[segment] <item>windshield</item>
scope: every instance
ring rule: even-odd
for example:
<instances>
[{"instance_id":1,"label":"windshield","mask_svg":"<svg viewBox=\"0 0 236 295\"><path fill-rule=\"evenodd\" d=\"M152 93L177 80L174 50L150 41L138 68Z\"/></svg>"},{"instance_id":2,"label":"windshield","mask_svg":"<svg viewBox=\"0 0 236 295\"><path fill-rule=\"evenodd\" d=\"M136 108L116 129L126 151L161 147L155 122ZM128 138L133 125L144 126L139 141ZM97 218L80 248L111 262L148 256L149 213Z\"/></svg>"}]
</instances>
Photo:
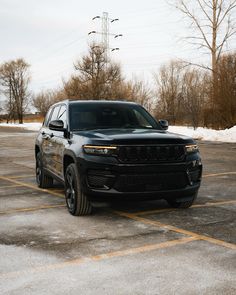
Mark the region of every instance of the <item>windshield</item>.
<instances>
[{"instance_id":1,"label":"windshield","mask_svg":"<svg viewBox=\"0 0 236 295\"><path fill-rule=\"evenodd\" d=\"M141 106L129 104L109 103L77 103L70 105L70 129L75 131L76 130L108 129L110 128L129 129L127 128L154 129L161 129L159 126L149 113L144 109Z\"/></svg>"}]
</instances>

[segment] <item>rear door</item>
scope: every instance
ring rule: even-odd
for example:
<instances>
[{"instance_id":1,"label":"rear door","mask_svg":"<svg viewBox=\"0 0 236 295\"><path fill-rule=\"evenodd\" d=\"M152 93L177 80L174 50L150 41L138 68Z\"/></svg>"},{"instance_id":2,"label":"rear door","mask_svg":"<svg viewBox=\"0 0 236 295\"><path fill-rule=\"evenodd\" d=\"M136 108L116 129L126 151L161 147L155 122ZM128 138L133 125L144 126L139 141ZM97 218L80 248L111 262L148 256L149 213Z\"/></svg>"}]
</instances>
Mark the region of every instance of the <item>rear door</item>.
<instances>
[{"instance_id":1,"label":"rear door","mask_svg":"<svg viewBox=\"0 0 236 295\"><path fill-rule=\"evenodd\" d=\"M41 143L40 141L41 150L41 154L43 163L43 167L47 168L48 166L48 142L47 140L49 135L48 134L48 127L51 115L52 115L52 108L50 108L46 115L44 120L43 125L40 131L41 134L40 135Z\"/></svg>"},{"instance_id":2,"label":"rear door","mask_svg":"<svg viewBox=\"0 0 236 295\"><path fill-rule=\"evenodd\" d=\"M52 150L52 164L51 168L54 174L55 174L62 179L63 179L64 175L63 174L63 162L64 150L65 148L68 144L68 139L64 137L64 132L60 131L50 131L52 132L50 142L51 140ZM67 108L65 104L62 104L59 111L57 116L57 120L62 120L64 124L64 128L67 128Z\"/></svg>"},{"instance_id":3,"label":"rear door","mask_svg":"<svg viewBox=\"0 0 236 295\"><path fill-rule=\"evenodd\" d=\"M45 125L41 132L42 134L42 149L43 153L42 154L44 167L49 170L52 171L53 171L53 158L54 154L53 147L53 135L54 137L52 130L49 129L49 124L52 120L56 120L60 109L60 105L56 105L52 110L50 114L50 116L45 124Z\"/></svg>"}]
</instances>

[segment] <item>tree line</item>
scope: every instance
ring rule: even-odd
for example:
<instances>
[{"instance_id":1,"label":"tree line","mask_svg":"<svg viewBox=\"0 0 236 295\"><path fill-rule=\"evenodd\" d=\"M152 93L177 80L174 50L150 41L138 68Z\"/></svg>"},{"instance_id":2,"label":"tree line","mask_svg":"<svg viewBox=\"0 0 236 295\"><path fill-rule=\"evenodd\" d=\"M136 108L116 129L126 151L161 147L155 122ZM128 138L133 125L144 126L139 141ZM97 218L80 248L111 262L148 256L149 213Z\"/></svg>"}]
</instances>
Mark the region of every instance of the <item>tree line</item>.
<instances>
[{"instance_id":1,"label":"tree line","mask_svg":"<svg viewBox=\"0 0 236 295\"><path fill-rule=\"evenodd\" d=\"M88 54L84 56L75 63L75 72L68 80L63 81L63 85L58 89L52 90L45 90L35 95L29 92L28 88L30 79L29 70L29 65L22 59L11 61L3 64L0 68L0 78L1 90L5 97L5 103L3 107L8 122L18 120L21 124L23 121L23 116L30 104L33 106L44 116L51 105L56 102L66 99L86 100L91 99L99 100L104 99L118 100L123 99L139 103L152 112L156 118L164 118L169 120L170 124L183 124L195 127L204 126L220 129L221 128L230 128L236 124L236 53L222 55L219 61L217 76L217 86L212 81L212 75L208 71L195 66L188 65L184 62L172 60L168 63L163 65L153 76L153 83L152 87L139 79L128 80L123 77L120 65L113 62L105 60L105 49L101 46L90 45ZM212 99L213 87L217 87L214 91L215 95L214 112L212 108Z\"/></svg>"},{"instance_id":2,"label":"tree line","mask_svg":"<svg viewBox=\"0 0 236 295\"><path fill-rule=\"evenodd\" d=\"M211 73L198 67L188 66L183 62L176 61L172 61L168 64L162 66L159 72L155 75L155 79L157 87L157 94L156 115L167 118L173 124L181 124L190 125L196 128L199 126L210 127L218 129L223 128L230 128L236 124L236 53L232 54L226 54L221 57L218 64L217 78L217 82L213 83ZM212 98L214 92L214 109L212 106Z\"/></svg>"},{"instance_id":3,"label":"tree line","mask_svg":"<svg viewBox=\"0 0 236 295\"><path fill-rule=\"evenodd\" d=\"M30 81L29 64L22 59L6 62L0 65L0 90L5 98L4 110L7 114L7 121L18 119L21 124L29 102L44 116L51 104L66 98L82 100L93 99L123 99L137 102L141 104L159 118L167 118L171 124L186 124L194 127L205 126L219 129L233 127L236 123L236 52L224 53L223 48L236 32L236 28L231 15L236 6L236 0L175 0L177 9L190 21L194 34L186 38L191 41L192 45L203 48L209 52L211 57L211 65L195 64L189 62L172 60L163 66L154 74L152 83L148 84L138 78L130 80L125 79L122 70L121 65L106 59L106 52L102 45L92 44L88 47L88 52L74 63L74 72L69 79L63 81L62 86L54 90L47 90L34 95L27 90Z\"/></svg>"}]
</instances>

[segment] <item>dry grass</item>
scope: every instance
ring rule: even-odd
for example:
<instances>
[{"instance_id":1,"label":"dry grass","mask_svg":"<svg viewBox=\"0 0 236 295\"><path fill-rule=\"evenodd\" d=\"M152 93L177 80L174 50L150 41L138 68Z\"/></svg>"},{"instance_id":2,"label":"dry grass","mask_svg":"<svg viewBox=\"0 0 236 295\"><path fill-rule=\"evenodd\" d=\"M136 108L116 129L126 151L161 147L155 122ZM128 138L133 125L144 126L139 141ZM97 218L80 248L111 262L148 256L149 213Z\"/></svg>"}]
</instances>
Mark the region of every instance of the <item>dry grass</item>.
<instances>
[{"instance_id":1,"label":"dry grass","mask_svg":"<svg viewBox=\"0 0 236 295\"><path fill-rule=\"evenodd\" d=\"M45 118L40 115L29 115L25 117L24 118L24 122L26 123L37 122L42 123L44 119Z\"/></svg>"},{"instance_id":2,"label":"dry grass","mask_svg":"<svg viewBox=\"0 0 236 295\"><path fill-rule=\"evenodd\" d=\"M31 114L29 115L25 115L24 118L24 123L30 123L35 122L42 123L44 119L44 117L40 115L36 114L37 115ZM2 123L6 123L6 120L3 116L1 119L0 117L0 122ZM12 120L8 122L10 123L18 123L18 120L15 121L15 122Z\"/></svg>"}]
</instances>

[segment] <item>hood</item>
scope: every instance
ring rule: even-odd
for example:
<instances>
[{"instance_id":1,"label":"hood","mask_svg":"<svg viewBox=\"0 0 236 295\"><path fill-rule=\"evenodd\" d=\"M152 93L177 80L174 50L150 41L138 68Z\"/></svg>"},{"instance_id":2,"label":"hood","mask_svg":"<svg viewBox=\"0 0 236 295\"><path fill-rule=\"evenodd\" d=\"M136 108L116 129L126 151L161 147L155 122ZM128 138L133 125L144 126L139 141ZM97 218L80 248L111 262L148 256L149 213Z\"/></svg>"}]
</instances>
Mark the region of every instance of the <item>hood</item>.
<instances>
[{"instance_id":1,"label":"hood","mask_svg":"<svg viewBox=\"0 0 236 295\"><path fill-rule=\"evenodd\" d=\"M98 130L80 131L75 133L81 136L86 137L97 143L115 144L126 144L124 145L131 144L186 144L195 142L191 138L183 135L172 133L163 130L145 129L96 129Z\"/></svg>"}]
</instances>

